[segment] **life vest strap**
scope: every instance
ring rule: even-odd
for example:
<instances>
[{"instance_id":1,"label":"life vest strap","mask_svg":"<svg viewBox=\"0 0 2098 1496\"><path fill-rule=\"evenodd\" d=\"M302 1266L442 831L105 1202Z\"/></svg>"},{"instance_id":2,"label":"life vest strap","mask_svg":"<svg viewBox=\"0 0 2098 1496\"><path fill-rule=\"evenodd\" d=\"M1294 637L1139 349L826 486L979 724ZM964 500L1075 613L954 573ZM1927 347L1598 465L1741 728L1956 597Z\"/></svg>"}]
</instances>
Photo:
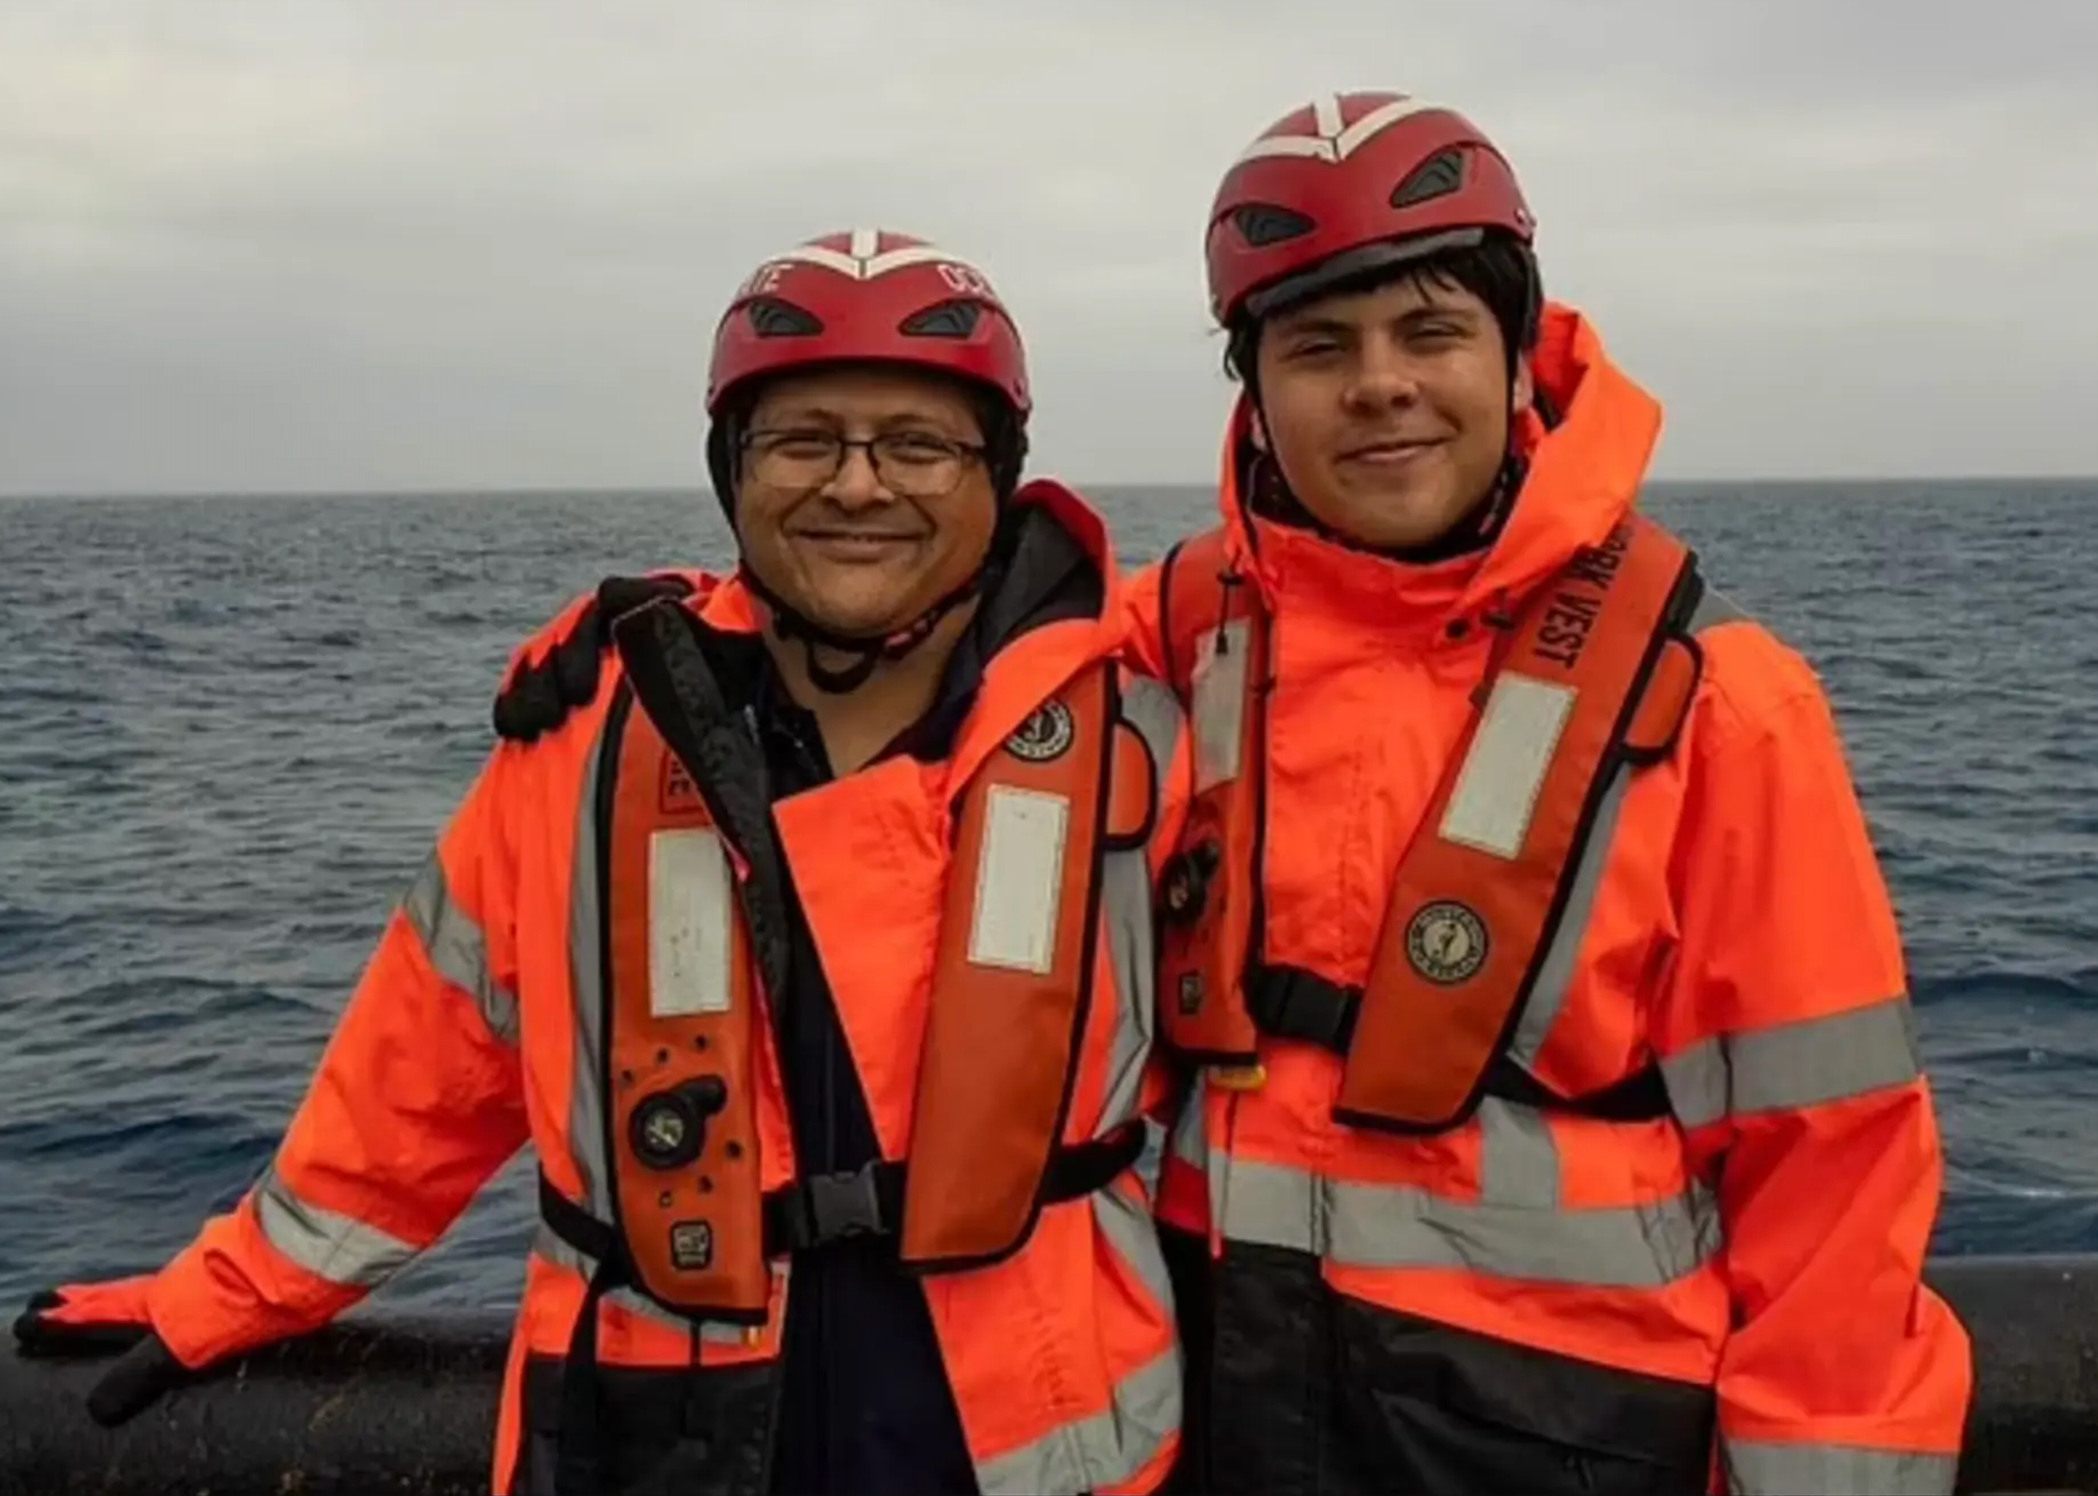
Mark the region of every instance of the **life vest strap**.
<instances>
[{"instance_id":1,"label":"life vest strap","mask_svg":"<svg viewBox=\"0 0 2098 1496\"><path fill-rule=\"evenodd\" d=\"M599 1473L601 1388L597 1370L599 1307L606 1293L634 1284L633 1265L621 1234L563 1195L541 1170L537 1179L541 1217L554 1235L595 1262L572 1332L562 1375L562 1414L556 1441L554 1487L559 1496L584 1496L601 1488Z\"/></svg>"},{"instance_id":2,"label":"life vest strap","mask_svg":"<svg viewBox=\"0 0 2098 1496\"><path fill-rule=\"evenodd\" d=\"M1315 1043L1342 1057L1348 1055L1361 1007L1360 991L1342 988L1304 969L1289 966L1261 965L1253 968L1246 986L1247 1009L1259 1029L1265 1034Z\"/></svg>"},{"instance_id":3,"label":"life vest strap","mask_svg":"<svg viewBox=\"0 0 2098 1496\"><path fill-rule=\"evenodd\" d=\"M876 1160L856 1170L809 1176L767 1193L764 1203L767 1254L805 1251L840 1240L869 1235L897 1237L901 1230L909 1168L905 1162ZM1042 1199L1047 1204L1077 1199L1104 1188L1139 1159L1145 1142L1143 1123L1134 1120L1097 1139L1059 1148L1052 1154L1043 1178Z\"/></svg>"},{"instance_id":4,"label":"life vest strap","mask_svg":"<svg viewBox=\"0 0 2098 1496\"><path fill-rule=\"evenodd\" d=\"M767 1256L803 1251L861 1235L896 1235L901 1228L909 1165L880 1159L856 1170L809 1176L765 1193L764 1208ZM595 1350L595 1302L610 1290L635 1284L624 1240L618 1232L567 1197L541 1172L539 1179L540 1216L555 1236L597 1264L587 1291L585 1315L577 1327L577 1340ZM1042 1198L1046 1204L1078 1199L1104 1188L1138 1161L1146 1141L1143 1121L1131 1120L1096 1139L1056 1149L1043 1175Z\"/></svg>"},{"instance_id":5,"label":"life vest strap","mask_svg":"<svg viewBox=\"0 0 2098 1496\"><path fill-rule=\"evenodd\" d=\"M1313 1043L1345 1059L1352 1046L1362 1002L1359 990L1344 988L1300 967L1261 965L1251 972L1246 986L1247 1008L1260 1030L1269 1036ZM1653 1063L1602 1089L1571 1098L1551 1089L1504 1052L1490 1060L1482 1094L1532 1107L1614 1122L1652 1121L1670 1116L1670 1105L1660 1069Z\"/></svg>"}]
</instances>

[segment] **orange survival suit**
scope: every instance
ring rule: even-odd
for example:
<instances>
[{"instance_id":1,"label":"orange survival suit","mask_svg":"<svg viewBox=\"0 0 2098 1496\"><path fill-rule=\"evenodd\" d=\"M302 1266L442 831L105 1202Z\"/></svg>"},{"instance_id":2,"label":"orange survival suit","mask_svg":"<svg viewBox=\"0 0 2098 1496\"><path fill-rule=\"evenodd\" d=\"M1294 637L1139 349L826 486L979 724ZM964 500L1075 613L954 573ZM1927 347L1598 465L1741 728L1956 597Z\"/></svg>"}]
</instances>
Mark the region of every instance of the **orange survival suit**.
<instances>
[{"instance_id":1,"label":"orange survival suit","mask_svg":"<svg viewBox=\"0 0 2098 1496\"><path fill-rule=\"evenodd\" d=\"M902 755L769 803L752 741L709 664L709 639L754 632L752 599L739 582L696 575L688 602L665 598L624 616L594 699L537 742L499 744L386 932L266 1177L151 1281L145 1300L156 1333L192 1367L329 1321L438 1239L497 1168L528 1142L538 1157L544 1225L529 1257L500 1409L493 1489L522 1496L562 1490L765 1493L794 1260L846 1235L885 1232L921 1282L979 1489L1005 1493L1151 1491L1179 1451L1181 1364L1151 1198L1158 1163L1146 1120L1165 1095L1153 1057L1151 888L1183 815L1189 752L1171 694L1116 662L1126 624L1105 527L1073 494L1040 482L1020 491L1021 523L1082 554L1102 580L1100 607L1013 630L994 651L944 763ZM786 899L797 898L832 988L884 1159L851 1175L798 1172L774 1036ZM587 598L554 619L520 659L567 636Z\"/></svg>"},{"instance_id":2,"label":"orange survival suit","mask_svg":"<svg viewBox=\"0 0 2098 1496\"><path fill-rule=\"evenodd\" d=\"M1661 421L1656 403L1615 369L1577 313L1549 307L1534 371L1562 421L1525 420L1526 478L1507 525L1485 553L1421 567L1400 564L1250 512L1240 497L1244 406L1225 449L1221 529L1186 542L1131 590L1152 663L1177 684L1197 739L1196 801L1165 891L1161 1034L1203 1067L1166 1162L1161 1215L1209 1244L1181 1294L1190 1366L1189 1462L1199 1489L1254 1492L1507 1491L1950 1492L1971 1389L1966 1333L1919 1279L1941 1191L1940 1141L1914 1043L1897 929L1823 693L1803 659L1702 584L1688 550L1634 507Z\"/></svg>"}]
</instances>

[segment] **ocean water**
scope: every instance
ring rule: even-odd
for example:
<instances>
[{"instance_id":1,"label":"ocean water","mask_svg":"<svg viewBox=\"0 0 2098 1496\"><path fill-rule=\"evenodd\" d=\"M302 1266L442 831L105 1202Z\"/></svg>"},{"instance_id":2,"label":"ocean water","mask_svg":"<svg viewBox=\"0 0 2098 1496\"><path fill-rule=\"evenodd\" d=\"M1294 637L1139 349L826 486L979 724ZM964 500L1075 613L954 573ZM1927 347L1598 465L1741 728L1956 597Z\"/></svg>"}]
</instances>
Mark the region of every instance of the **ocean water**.
<instances>
[{"instance_id":1,"label":"ocean water","mask_svg":"<svg viewBox=\"0 0 2098 1496\"><path fill-rule=\"evenodd\" d=\"M723 558L726 531L703 493L0 501L0 1305L48 1283L153 1268L261 1171L388 911L486 751L491 688L512 644L605 572ZM1811 658L1827 680L1904 925L1922 1031L1947 1134L1950 1179L1936 1245L1946 1253L2098 1250L2098 631L2077 599L2098 564L2098 484L1664 487L1652 508L1697 544L1715 581ZM531 1223L529 1171L521 1161L500 1175L443 1242L381 1292L380 1305L501 1308L513 1303ZM1099 494L1131 563L1147 560L1210 513L1205 491L1111 490Z\"/></svg>"}]
</instances>

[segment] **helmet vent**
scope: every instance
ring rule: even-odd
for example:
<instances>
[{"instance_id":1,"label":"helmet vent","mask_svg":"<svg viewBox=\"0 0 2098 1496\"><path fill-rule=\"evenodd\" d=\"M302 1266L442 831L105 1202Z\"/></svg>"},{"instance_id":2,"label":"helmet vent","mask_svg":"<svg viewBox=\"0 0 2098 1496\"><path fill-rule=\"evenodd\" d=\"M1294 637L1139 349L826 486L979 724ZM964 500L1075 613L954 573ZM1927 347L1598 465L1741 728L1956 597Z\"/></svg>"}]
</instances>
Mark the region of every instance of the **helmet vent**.
<instances>
[{"instance_id":1,"label":"helmet vent","mask_svg":"<svg viewBox=\"0 0 2098 1496\"><path fill-rule=\"evenodd\" d=\"M1392 208L1405 208L1455 192L1462 186L1464 173L1464 155L1461 149L1451 148L1436 155L1418 167L1397 186L1389 201Z\"/></svg>"},{"instance_id":2,"label":"helmet vent","mask_svg":"<svg viewBox=\"0 0 2098 1496\"><path fill-rule=\"evenodd\" d=\"M761 338L816 335L823 331L823 323L811 313L800 307L780 300L764 299L751 303L748 313L754 333Z\"/></svg>"},{"instance_id":3,"label":"helmet vent","mask_svg":"<svg viewBox=\"0 0 2098 1496\"><path fill-rule=\"evenodd\" d=\"M975 331L981 312L980 306L973 302L956 300L944 302L916 313L902 323L900 329L902 335L965 339Z\"/></svg>"},{"instance_id":4,"label":"helmet vent","mask_svg":"<svg viewBox=\"0 0 2098 1496\"><path fill-rule=\"evenodd\" d=\"M1290 209L1270 204L1250 204L1234 209L1232 220L1239 233L1249 246L1258 248L1276 244L1310 232L1317 226L1310 217Z\"/></svg>"}]
</instances>

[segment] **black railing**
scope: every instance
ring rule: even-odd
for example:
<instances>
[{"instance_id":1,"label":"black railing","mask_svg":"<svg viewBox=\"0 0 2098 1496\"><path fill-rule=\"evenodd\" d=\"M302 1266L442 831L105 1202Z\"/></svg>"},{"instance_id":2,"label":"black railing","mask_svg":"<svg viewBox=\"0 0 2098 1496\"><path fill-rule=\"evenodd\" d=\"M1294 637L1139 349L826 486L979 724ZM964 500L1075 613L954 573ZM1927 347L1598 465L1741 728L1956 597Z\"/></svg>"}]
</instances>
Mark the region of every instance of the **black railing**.
<instances>
[{"instance_id":1,"label":"black railing","mask_svg":"<svg viewBox=\"0 0 2098 1496\"><path fill-rule=\"evenodd\" d=\"M99 1429L85 1415L83 1399L105 1360L21 1360L9 1345L0 1356L0 1494L142 1496L176 1492L410 1493L439 1496L488 1490L498 1385L505 1357L508 1322L406 1320L374 1314L247 1356L185 1387L117 1431ZM1932 1263L1931 1281L1950 1300L1974 1338L1978 1386L1958 1488L1964 1492L2098 1492L2098 1254L2088 1256L1947 1258Z\"/></svg>"}]
</instances>

